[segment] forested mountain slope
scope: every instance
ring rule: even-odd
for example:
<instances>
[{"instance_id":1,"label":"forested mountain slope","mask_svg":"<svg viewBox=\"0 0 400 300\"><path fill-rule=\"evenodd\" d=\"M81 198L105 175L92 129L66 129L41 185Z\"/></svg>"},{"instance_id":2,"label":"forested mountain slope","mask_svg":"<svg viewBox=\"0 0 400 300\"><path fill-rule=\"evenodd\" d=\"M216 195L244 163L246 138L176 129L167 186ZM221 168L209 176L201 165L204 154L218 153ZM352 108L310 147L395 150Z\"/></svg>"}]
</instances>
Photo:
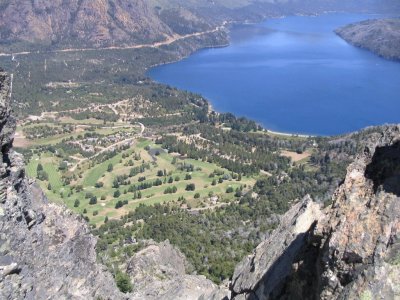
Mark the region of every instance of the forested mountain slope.
<instances>
[{"instance_id":1,"label":"forested mountain slope","mask_svg":"<svg viewBox=\"0 0 400 300\"><path fill-rule=\"evenodd\" d=\"M298 13L309 14L335 10L381 11L391 9L398 6L395 1L390 0L380 1L354 0L350 1L336 0L330 1L324 0L292 1L274 0L220 0L216 1L200 0L183 1L179 0L168 1L164 0L154 0L150 1L138 0L45 0L37 1L15 0L0 0L0 29L1 45L3 50L10 51L32 49L65 48L73 47L77 48L133 45L163 41L178 35L204 31L220 25L225 21L233 21L260 20L269 16L279 16Z\"/></svg>"},{"instance_id":2,"label":"forested mountain slope","mask_svg":"<svg viewBox=\"0 0 400 300\"><path fill-rule=\"evenodd\" d=\"M345 26L336 30L337 34L349 43L362 48L368 49L376 54L388 59L400 60L400 19L379 19L375 20L369 20Z\"/></svg>"}]
</instances>

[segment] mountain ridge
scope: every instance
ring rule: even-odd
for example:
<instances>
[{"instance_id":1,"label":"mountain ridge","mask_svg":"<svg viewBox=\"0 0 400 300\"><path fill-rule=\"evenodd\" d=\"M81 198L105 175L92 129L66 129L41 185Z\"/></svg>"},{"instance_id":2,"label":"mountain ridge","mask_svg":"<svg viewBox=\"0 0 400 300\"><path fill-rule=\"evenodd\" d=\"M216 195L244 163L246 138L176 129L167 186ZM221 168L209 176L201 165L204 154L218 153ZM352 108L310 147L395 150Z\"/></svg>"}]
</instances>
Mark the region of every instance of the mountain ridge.
<instances>
[{"instance_id":1,"label":"mountain ridge","mask_svg":"<svg viewBox=\"0 0 400 300\"><path fill-rule=\"evenodd\" d=\"M0 4L0 28L1 48L6 52L15 52L31 49L39 50L93 47L97 48L115 46L131 46L144 43L148 44L161 42L175 35L182 35L209 30L228 22L260 21L268 17L278 17L291 14L311 14L337 10L342 11L357 11L360 4L364 7L366 11L387 10L394 7L398 9L398 4L391 0L379 1L353 0L345 2L341 0L328 1L324 0L312 0L305 3L297 0L284 1L280 0L272 1L268 0L206 1L197 0L188 2L177 0L171 2L159 0L148 1L140 0L129 1L125 0L58 0L54 1L46 0L38 1L10 0L2 0Z\"/></svg>"},{"instance_id":2,"label":"mountain ridge","mask_svg":"<svg viewBox=\"0 0 400 300\"><path fill-rule=\"evenodd\" d=\"M357 47L366 49L384 58L394 60L400 60L400 19L376 19L374 20L368 20L352 24L339 28L335 31L339 36L349 43Z\"/></svg>"}]
</instances>

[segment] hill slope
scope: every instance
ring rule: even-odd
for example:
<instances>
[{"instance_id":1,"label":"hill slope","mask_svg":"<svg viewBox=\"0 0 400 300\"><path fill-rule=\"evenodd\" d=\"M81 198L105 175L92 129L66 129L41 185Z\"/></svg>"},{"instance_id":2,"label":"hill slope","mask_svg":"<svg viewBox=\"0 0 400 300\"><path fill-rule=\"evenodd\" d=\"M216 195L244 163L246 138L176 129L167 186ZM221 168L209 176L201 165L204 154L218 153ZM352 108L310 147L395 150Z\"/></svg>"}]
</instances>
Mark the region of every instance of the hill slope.
<instances>
[{"instance_id":1,"label":"hill slope","mask_svg":"<svg viewBox=\"0 0 400 300\"><path fill-rule=\"evenodd\" d=\"M312 14L335 10L346 11L379 11L391 9L400 9L394 0L352 0L348 1L340 0L229 0L193 0L189 1L177 0L168 1L164 0L47 0L36 1L16 0L0 0L0 45L3 51L16 51L49 48L74 48L120 46L143 44L149 44L166 40L170 37L208 30L222 24L225 20L229 22L258 21L268 17L274 17L292 14Z\"/></svg>"},{"instance_id":2,"label":"hill slope","mask_svg":"<svg viewBox=\"0 0 400 300\"><path fill-rule=\"evenodd\" d=\"M336 30L337 34L349 43L359 47L367 49L385 58L389 59L400 60L400 19L380 19L376 20L369 20L345 26Z\"/></svg>"},{"instance_id":3,"label":"hill slope","mask_svg":"<svg viewBox=\"0 0 400 300\"><path fill-rule=\"evenodd\" d=\"M126 0L117 1L105 0L70 0L66 1L58 0L54 1L46 0L38 2L32 1L17 0L15 1L2 1L0 8L0 17L1 39L9 44L20 42L31 44L38 43L45 47L54 46L64 47L73 46L79 46L83 47L90 46L100 47L104 46L147 43L152 43L165 40L178 31L173 21L186 29L186 34L196 30L204 30L210 27L193 14L181 8L174 14L174 18L164 18L163 13L150 6L147 1L141 0L130 1Z\"/></svg>"}]
</instances>

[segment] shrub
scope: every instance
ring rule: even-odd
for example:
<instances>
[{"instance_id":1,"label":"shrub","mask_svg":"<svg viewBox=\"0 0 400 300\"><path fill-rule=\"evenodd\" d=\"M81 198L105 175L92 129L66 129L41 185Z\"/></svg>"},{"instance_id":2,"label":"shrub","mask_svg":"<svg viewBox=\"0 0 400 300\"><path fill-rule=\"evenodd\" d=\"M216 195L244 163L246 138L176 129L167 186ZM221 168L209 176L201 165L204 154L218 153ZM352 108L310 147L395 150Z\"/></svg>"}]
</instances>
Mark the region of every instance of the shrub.
<instances>
[{"instance_id":1,"label":"shrub","mask_svg":"<svg viewBox=\"0 0 400 300\"><path fill-rule=\"evenodd\" d=\"M122 208L124 204L123 203L120 199L116 204L115 207L117 209L121 208L121 206Z\"/></svg>"},{"instance_id":2,"label":"shrub","mask_svg":"<svg viewBox=\"0 0 400 300\"><path fill-rule=\"evenodd\" d=\"M115 278L117 286L121 292L126 293L131 292L133 288L132 285L130 278L127 274L120 271L118 271Z\"/></svg>"},{"instance_id":3,"label":"shrub","mask_svg":"<svg viewBox=\"0 0 400 300\"><path fill-rule=\"evenodd\" d=\"M229 186L226 190L226 193L230 193L234 192L234 191L233 187Z\"/></svg>"},{"instance_id":4,"label":"shrub","mask_svg":"<svg viewBox=\"0 0 400 300\"><path fill-rule=\"evenodd\" d=\"M189 184L188 184L185 189L187 191L194 191L195 189L195 184L193 183Z\"/></svg>"},{"instance_id":5,"label":"shrub","mask_svg":"<svg viewBox=\"0 0 400 300\"><path fill-rule=\"evenodd\" d=\"M97 204L97 197L96 196L92 196L89 201L90 206L91 205L93 205Z\"/></svg>"},{"instance_id":6,"label":"shrub","mask_svg":"<svg viewBox=\"0 0 400 300\"><path fill-rule=\"evenodd\" d=\"M95 185L96 188L102 188L104 185L104 183L102 182L97 182Z\"/></svg>"}]
</instances>

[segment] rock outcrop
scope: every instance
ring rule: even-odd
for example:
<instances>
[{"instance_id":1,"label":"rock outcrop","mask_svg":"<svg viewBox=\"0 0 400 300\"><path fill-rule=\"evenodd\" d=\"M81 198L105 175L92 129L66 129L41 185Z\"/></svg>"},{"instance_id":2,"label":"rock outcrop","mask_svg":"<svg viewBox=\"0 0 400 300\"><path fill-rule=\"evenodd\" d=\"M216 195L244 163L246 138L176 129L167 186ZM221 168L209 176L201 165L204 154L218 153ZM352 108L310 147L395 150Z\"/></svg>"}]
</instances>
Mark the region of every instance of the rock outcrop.
<instances>
[{"instance_id":1,"label":"rock outcrop","mask_svg":"<svg viewBox=\"0 0 400 300\"><path fill-rule=\"evenodd\" d=\"M369 20L345 26L340 28L335 31L339 36L351 44L371 51L378 55L388 59L396 60L400 60L400 19L378 19L376 20Z\"/></svg>"},{"instance_id":2,"label":"rock outcrop","mask_svg":"<svg viewBox=\"0 0 400 300\"><path fill-rule=\"evenodd\" d=\"M321 217L321 211L319 205L315 203L307 196L304 200L293 206L291 210L286 214L282 218L279 226L268 239L260 244L255 250L254 254L244 259L236 268L232 279L233 293L245 298L263 299L263 295L268 295L274 292L289 273L290 273L298 255L307 245L310 237L310 233L317 222Z\"/></svg>"},{"instance_id":3,"label":"rock outcrop","mask_svg":"<svg viewBox=\"0 0 400 300\"><path fill-rule=\"evenodd\" d=\"M162 243L151 245L139 252L128 262L127 271L134 283L134 295L133 299L158 299L185 300L198 299L202 296L205 299L210 299L214 291L217 290L221 293L229 293L226 291L217 289L217 286L203 276L197 275L187 275L186 271L188 264L184 255L167 241Z\"/></svg>"},{"instance_id":4,"label":"rock outcrop","mask_svg":"<svg viewBox=\"0 0 400 300\"><path fill-rule=\"evenodd\" d=\"M370 135L363 153L348 167L346 179L334 194L332 206L321 212L316 204L307 198L295 205L282 219L282 223L269 239L258 246L253 255L247 258L236 268L231 287L234 299L400 299L400 126L384 126L382 132Z\"/></svg>"}]
</instances>

